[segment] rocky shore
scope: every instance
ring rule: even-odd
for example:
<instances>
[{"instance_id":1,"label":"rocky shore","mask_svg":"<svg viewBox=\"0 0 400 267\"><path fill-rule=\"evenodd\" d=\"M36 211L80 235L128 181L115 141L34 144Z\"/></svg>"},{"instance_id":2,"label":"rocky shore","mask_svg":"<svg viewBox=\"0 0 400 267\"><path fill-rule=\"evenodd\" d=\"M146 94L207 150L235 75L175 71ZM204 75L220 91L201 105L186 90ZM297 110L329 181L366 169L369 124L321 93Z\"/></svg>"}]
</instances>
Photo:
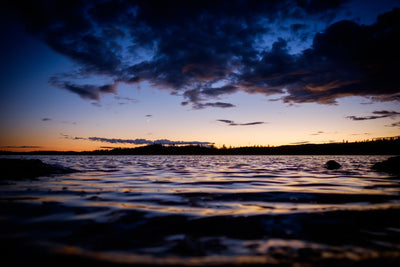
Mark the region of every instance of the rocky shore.
<instances>
[{"instance_id":1,"label":"rocky shore","mask_svg":"<svg viewBox=\"0 0 400 267\"><path fill-rule=\"evenodd\" d=\"M373 165L372 169L379 171L387 172L389 173L396 174L400 174L400 156L395 156L397 157L392 157L382 162L379 162Z\"/></svg>"},{"instance_id":2,"label":"rocky shore","mask_svg":"<svg viewBox=\"0 0 400 267\"><path fill-rule=\"evenodd\" d=\"M73 169L64 167L59 165L53 165L44 163L38 159L14 159L0 158L0 164L1 180L9 180L30 179L34 179L41 176L72 173L77 171Z\"/></svg>"}]
</instances>

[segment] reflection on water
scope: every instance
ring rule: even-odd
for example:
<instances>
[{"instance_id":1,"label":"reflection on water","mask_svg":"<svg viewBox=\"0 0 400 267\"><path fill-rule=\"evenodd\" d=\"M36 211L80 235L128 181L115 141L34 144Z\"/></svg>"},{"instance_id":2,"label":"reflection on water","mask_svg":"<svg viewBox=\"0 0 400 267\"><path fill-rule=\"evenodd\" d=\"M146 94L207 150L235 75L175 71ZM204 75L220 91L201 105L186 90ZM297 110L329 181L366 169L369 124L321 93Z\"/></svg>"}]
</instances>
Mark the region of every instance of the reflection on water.
<instances>
[{"instance_id":1,"label":"reflection on water","mask_svg":"<svg viewBox=\"0 0 400 267\"><path fill-rule=\"evenodd\" d=\"M73 168L82 171L72 174L40 178L34 181L13 181L0 185L1 223L1 239L10 243L11 252L16 253L21 242L30 247L40 248L49 257L56 255L71 255L105 261L132 263L163 264L180 264L185 265L214 263L218 264L243 263L250 264L308 262L326 259L334 259L355 261L387 258L391 260L400 258L400 217L399 178L371 171L371 164L389 158L385 156L38 156L44 162ZM343 166L338 170L326 170L322 165L333 158Z\"/></svg>"}]
</instances>

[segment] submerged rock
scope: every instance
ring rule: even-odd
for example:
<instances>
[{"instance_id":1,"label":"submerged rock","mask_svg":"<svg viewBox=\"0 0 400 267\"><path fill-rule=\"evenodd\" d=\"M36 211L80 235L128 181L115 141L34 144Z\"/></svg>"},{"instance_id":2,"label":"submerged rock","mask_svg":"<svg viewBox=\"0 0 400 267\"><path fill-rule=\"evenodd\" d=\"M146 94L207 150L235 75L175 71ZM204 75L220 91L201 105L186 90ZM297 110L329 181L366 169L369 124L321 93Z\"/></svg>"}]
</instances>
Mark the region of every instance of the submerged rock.
<instances>
[{"instance_id":1,"label":"submerged rock","mask_svg":"<svg viewBox=\"0 0 400 267\"><path fill-rule=\"evenodd\" d=\"M333 160L330 160L326 162L324 166L327 169L332 170L341 168L341 165L337 162Z\"/></svg>"},{"instance_id":2,"label":"submerged rock","mask_svg":"<svg viewBox=\"0 0 400 267\"><path fill-rule=\"evenodd\" d=\"M55 174L63 174L77 172L76 170L58 165L47 164L38 159L6 159L2 158L4 159L0 159L0 175L2 180L19 179L33 179L37 177Z\"/></svg>"},{"instance_id":3,"label":"submerged rock","mask_svg":"<svg viewBox=\"0 0 400 267\"><path fill-rule=\"evenodd\" d=\"M400 156L395 156L397 157L392 157L382 162L375 163L372 167L373 170L381 171L396 174L400 174Z\"/></svg>"}]
</instances>

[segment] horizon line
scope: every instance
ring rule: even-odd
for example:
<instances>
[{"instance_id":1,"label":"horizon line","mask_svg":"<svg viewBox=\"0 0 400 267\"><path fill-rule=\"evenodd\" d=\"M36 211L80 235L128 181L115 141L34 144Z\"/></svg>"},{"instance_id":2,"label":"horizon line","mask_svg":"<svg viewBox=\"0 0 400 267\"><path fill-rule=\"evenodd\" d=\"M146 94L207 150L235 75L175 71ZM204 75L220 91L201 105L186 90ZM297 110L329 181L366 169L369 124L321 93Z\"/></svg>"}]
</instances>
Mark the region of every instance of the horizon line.
<instances>
[{"instance_id":1,"label":"horizon line","mask_svg":"<svg viewBox=\"0 0 400 267\"><path fill-rule=\"evenodd\" d=\"M238 146L229 146L229 147L224 144L219 147L215 146L215 143L207 144L164 144L156 143L143 145L132 147L101 147L98 149L78 151L70 150L42 150L26 151L22 151L0 150L0 154L3 153L11 153L15 154L22 153L22 154L29 153L83 153L106 152L111 152L114 150L124 150L137 149L154 146L170 148L180 148L199 147L211 149L222 150L230 150L248 148L260 148L258 149L267 148L272 148L295 147L314 146L347 144L366 143L371 143L381 141L396 141L400 140L400 135L398 136L386 137L382 137L353 141L344 140L341 142L327 142L323 143L299 142L282 145L260 145ZM8 148L26 148L29 146L22 146L18 147L10 146L1 146ZM32 148L35 146L31 146Z\"/></svg>"}]
</instances>

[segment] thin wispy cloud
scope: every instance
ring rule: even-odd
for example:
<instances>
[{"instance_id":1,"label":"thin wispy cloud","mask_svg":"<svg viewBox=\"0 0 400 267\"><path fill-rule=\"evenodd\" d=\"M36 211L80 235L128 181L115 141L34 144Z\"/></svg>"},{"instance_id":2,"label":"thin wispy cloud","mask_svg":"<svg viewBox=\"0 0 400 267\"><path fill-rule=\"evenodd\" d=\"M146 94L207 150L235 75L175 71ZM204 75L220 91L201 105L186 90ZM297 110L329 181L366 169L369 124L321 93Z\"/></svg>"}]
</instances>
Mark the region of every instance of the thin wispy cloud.
<instances>
[{"instance_id":1,"label":"thin wispy cloud","mask_svg":"<svg viewBox=\"0 0 400 267\"><path fill-rule=\"evenodd\" d=\"M257 121L255 122L239 123L235 122L231 120L221 119L220 119L216 121L221 122L228 125L229 126L249 126L265 124L268 122Z\"/></svg>"},{"instance_id":2,"label":"thin wispy cloud","mask_svg":"<svg viewBox=\"0 0 400 267\"><path fill-rule=\"evenodd\" d=\"M371 135L371 133L366 132L364 133L356 133L352 134L353 136L366 135Z\"/></svg>"},{"instance_id":3,"label":"thin wispy cloud","mask_svg":"<svg viewBox=\"0 0 400 267\"><path fill-rule=\"evenodd\" d=\"M387 125L384 126L388 127L400 127L400 121L398 122L397 122Z\"/></svg>"},{"instance_id":4,"label":"thin wispy cloud","mask_svg":"<svg viewBox=\"0 0 400 267\"><path fill-rule=\"evenodd\" d=\"M71 121L61 121L62 124L68 124L77 125L77 122Z\"/></svg>"},{"instance_id":5,"label":"thin wispy cloud","mask_svg":"<svg viewBox=\"0 0 400 267\"><path fill-rule=\"evenodd\" d=\"M117 100L119 105L121 105L134 104L140 102L136 99L128 97L114 96L114 100L115 99Z\"/></svg>"},{"instance_id":6,"label":"thin wispy cloud","mask_svg":"<svg viewBox=\"0 0 400 267\"><path fill-rule=\"evenodd\" d=\"M311 134L310 135L316 136L326 133L323 131L319 131Z\"/></svg>"},{"instance_id":7,"label":"thin wispy cloud","mask_svg":"<svg viewBox=\"0 0 400 267\"><path fill-rule=\"evenodd\" d=\"M221 108L231 108L235 107L235 105L230 103L220 102L217 102L213 103L194 103L193 105L193 109L198 109L196 110L203 109L208 107Z\"/></svg>"},{"instance_id":8,"label":"thin wispy cloud","mask_svg":"<svg viewBox=\"0 0 400 267\"><path fill-rule=\"evenodd\" d=\"M67 120L60 121L56 120L58 119L54 119L47 117L43 118L40 120L43 122L48 122L59 123L66 124L77 125L77 123L73 121L65 121Z\"/></svg>"},{"instance_id":9,"label":"thin wispy cloud","mask_svg":"<svg viewBox=\"0 0 400 267\"><path fill-rule=\"evenodd\" d=\"M389 118L387 117L393 118L399 116L400 116L400 112L392 111L383 110L379 111L374 111L371 113L375 115L365 116L346 116L346 118L356 121L372 120L384 118Z\"/></svg>"}]
</instances>

